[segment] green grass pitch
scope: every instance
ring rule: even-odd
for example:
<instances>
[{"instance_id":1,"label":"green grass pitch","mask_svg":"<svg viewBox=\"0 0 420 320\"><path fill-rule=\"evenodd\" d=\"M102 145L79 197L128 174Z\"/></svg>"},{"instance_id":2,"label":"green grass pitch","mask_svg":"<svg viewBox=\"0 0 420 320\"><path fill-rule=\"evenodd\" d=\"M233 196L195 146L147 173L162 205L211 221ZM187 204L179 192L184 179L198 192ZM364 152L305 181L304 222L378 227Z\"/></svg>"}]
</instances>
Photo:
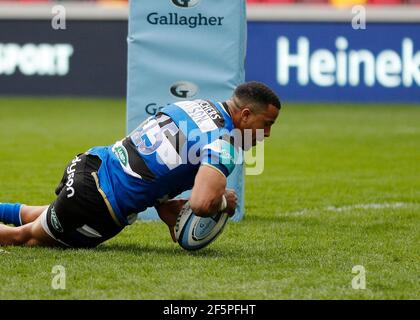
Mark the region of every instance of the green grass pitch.
<instances>
[{"instance_id":1,"label":"green grass pitch","mask_svg":"<svg viewBox=\"0 0 420 320\"><path fill-rule=\"evenodd\" d=\"M0 252L0 299L420 299L420 106L286 105L265 146L265 170L261 176L246 176L246 218L240 223L229 222L223 234L210 247L195 253L186 252L172 242L163 222L137 222L113 239L93 250L68 250L37 248L3 247ZM47 204L54 199L53 191L60 179L65 165L76 154L96 145L109 145L125 134L125 104L124 100L1 98L0 103L0 201L33 204ZM54 290L52 268L57 265L64 265L66 273L65 290ZM351 270L356 264L365 267L366 289L358 290L352 288L352 278L359 275Z\"/></svg>"}]
</instances>

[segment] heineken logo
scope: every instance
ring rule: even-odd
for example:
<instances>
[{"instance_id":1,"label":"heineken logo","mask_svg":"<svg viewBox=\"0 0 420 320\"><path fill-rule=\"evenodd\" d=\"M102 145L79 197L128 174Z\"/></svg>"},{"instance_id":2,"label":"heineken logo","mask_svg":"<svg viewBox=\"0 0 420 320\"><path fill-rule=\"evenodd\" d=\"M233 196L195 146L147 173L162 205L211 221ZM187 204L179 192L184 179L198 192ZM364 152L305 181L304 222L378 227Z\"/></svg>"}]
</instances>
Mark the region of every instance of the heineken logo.
<instances>
[{"instance_id":1,"label":"heineken logo","mask_svg":"<svg viewBox=\"0 0 420 320\"><path fill-rule=\"evenodd\" d=\"M128 155L127 151L124 146L116 146L113 151L116 156L123 165L125 167L127 167L128 163Z\"/></svg>"}]
</instances>

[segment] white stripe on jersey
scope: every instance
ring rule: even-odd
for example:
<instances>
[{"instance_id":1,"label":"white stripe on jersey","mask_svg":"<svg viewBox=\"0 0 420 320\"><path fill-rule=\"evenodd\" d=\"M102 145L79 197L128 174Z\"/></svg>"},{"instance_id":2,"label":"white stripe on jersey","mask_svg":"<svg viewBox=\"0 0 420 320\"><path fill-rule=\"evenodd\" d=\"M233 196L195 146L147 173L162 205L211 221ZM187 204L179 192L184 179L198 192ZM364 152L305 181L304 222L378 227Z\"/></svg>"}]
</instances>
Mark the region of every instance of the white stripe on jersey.
<instances>
[{"instance_id":1,"label":"white stripe on jersey","mask_svg":"<svg viewBox=\"0 0 420 320\"><path fill-rule=\"evenodd\" d=\"M182 164L182 160L177 151L171 143L163 133L162 136L162 142L160 146L158 147L156 151L159 156L160 160L171 170L177 167L181 164Z\"/></svg>"}]
</instances>

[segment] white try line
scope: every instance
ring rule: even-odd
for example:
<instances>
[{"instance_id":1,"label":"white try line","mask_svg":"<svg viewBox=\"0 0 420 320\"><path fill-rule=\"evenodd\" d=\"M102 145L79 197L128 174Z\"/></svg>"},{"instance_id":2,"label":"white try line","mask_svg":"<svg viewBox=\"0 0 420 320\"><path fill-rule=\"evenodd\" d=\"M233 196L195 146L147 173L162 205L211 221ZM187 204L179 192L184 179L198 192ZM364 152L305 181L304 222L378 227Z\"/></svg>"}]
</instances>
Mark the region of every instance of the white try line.
<instances>
[{"instance_id":1,"label":"white try line","mask_svg":"<svg viewBox=\"0 0 420 320\"><path fill-rule=\"evenodd\" d=\"M374 209L372 210L392 209L396 209L408 207L412 206L419 207L420 205L419 203L396 202L394 203L381 203L359 204L350 205L339 207L333 206L329 206L322 208L317 209L315 208L309 209L311 208L305 208L301 210L296 211L292 211L281 213L279 213L283 216L299 216L307 214L320 212L325 211L335 212L337 213L350 211L355 210L367 210Z\"/></svg>"}]
</instances>

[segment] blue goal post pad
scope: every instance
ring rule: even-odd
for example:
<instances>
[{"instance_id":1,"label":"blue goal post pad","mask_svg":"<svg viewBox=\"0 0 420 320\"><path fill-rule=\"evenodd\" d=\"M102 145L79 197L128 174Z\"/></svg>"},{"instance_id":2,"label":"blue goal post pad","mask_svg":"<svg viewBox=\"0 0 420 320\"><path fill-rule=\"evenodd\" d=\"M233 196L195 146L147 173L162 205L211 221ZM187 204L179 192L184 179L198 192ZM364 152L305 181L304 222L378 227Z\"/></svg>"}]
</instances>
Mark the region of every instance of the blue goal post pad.
<instances>
[{"instance_id":1,"label":"blue goal post pad","mask_svg":"<svg viewBox=\"0 0 420 320\"><path fill-rule=\"evenodd\" d=\"M127 112L127 133L131 132L144 120L169 103L186 100L205 99L224 101L230 98L235 88L245 81L245 64L247 25L245 0L131 0L129 6L128 57ZM244 214L244 165L237 165L228 179L228 188L234 189L238 195L238 208L233 220L241 220ZM154 208L147 210L139 215L139 219L159 219ZM189 197L190 191L181 195L181 197Z\"/></svg>"}]
</instances>

